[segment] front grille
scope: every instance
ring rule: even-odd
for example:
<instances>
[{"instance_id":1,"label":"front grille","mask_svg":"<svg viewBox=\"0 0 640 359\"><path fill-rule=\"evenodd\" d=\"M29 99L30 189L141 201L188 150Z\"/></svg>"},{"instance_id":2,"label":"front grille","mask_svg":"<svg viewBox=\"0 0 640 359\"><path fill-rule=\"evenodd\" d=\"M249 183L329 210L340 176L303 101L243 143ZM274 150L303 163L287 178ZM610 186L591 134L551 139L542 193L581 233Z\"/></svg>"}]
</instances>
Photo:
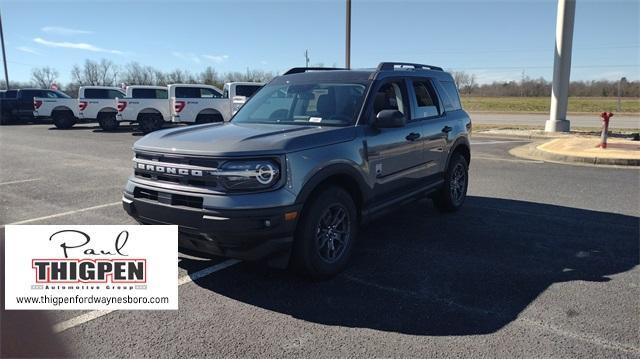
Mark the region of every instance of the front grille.
<instances>
[{"instance_id":1,"label":"front grille","mask_svg":"<svg viewBox=\"0 0 640 359\"><path fill-rule=\"evenodd\" d=\"M177 184L186 186L205 187L209 189L222 190L218 182L217 177L210 174L216 171L219 166L222 162L217 159L180 155L140 152L136 152L134 160L134 175L139 178L166 183Z\"/></svg>"},{"instance_id":2,"label":"front grille","mask_svg":"<svg viewBox=\"0 0 640 359\"><path fill-rule=\"evenodd\" d=\"M203 198L201 197L183 195L163 192L137 187L134 191L134 197L138 199L142 199L161 203L174 206L181 206L199 209L203 209Z\"/></svg>"},{"instance_id":3,"label":"front grille","mask_svg":"<svg viewBox=\"0 0 640 359\"><path fill-rule=\"evenodd\" d=\"M135 154L135 158L144 160L155 161L170 164L198 166L200 167L217 168L221 162L217 159L214 159L198 157L187 156L168 154L158 154L152 153L138 152Z\"/></svg>"}]
</instances>

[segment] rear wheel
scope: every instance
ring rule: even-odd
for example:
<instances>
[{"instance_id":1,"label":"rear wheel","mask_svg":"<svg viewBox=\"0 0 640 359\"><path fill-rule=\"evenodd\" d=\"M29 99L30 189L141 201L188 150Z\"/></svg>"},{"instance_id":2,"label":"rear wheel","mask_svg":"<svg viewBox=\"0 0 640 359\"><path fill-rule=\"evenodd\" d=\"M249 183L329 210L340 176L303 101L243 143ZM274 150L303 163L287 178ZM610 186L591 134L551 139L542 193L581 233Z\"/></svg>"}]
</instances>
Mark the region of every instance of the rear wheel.
<instances>
[{"instance_id":1,"label":"rear wheel","mask_svg":"<svg viewBox=\"0 0 640 359\"><path fill-rule=\"evenodd\" d=\"M119 125L118 121L116 119L116 113L112 112L105 112L107 113L102 113L98 115L98 122L100 127L105 131L113 131L117 129Z\"/></svg>"},{"instance_id":2,"label":"rear wheel","mask_svg":"<svg viewBox=\"0 0 640 359\"><path fill-rule=\"evenodd\" d=\"M445 183L441 190L433 197L434 203L438 209L444 212L453 212L458 210L463 204L465 200L468 186L468 165L464 156L459 153L454 153L450 161L445 177Z\"/></svg>"},{"instance_id":3,"label":"rear wheel","mask_svg":"<svg viewBox=\"0 0 640 359\"><path fill-rule=\"evenodd\" d=\"M352 198L346 191L338 187L330 187L315 195L305 208L296 229L292 261L294 268L314 278L326 278L337 274L345 268L351 255L358 228L357 210Z\"/></svg>"},{"instance_id":4,"label":"rear wheel","mask_svg":"<svg viewBox=\"0 0 640 359\"><path fill-rule=\"evenodd\" d=\"M55 111L52 115L53 122L57 129L68 129L72 127L76 123L76 119L71 111Z\"/></svg>"},{"instance_id":5,"label":"rear wheel","mask_svg":"<svg viewBox=\"0 0 640 359\"><path fill-rule=\"evenodd\" d=\"M140 131L146 134L160 129L162 128L164 122L162 117L158 115L152 114L142 114L138 121L138 127Z\"/></svg>"}]
</instances>

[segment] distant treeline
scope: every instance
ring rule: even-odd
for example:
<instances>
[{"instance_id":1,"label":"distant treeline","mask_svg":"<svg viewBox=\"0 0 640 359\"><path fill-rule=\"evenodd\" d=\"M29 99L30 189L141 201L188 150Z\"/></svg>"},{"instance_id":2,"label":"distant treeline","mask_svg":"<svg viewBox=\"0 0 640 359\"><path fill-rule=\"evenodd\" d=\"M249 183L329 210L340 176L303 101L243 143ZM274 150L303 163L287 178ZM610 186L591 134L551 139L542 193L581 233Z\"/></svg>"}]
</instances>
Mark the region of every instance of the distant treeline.
<instances>
[{"instance_id":1,"label":"distant treeline","mask_svg":"<svg viewBox=\"0 0 640 359\"><path fill-rule=\"evenodd\" d=\"M44 88L50 88L54 83L61 90L71 96L76 96L79 86L119 86L123 84L132 85L166 85L174 83L201 83L215 86L222 88L224 83L238 81L265 82L277 75L268 71L248 69L244 72L234 72L218 73L213 67L209 66L202 71L196 73L181 69L165 72L150 66L141 65L135 61L124 66L119 66L106 58L99 61L86 60L83 65L74 65L71 71L71 82L65 84L59 83L59 72L51 67L33 68L30 82L10 82L11 88L35 87ZM6 87L4 81L0 85L0 90Z\"/></svg>"},{"instance_id":2,"label":"distant treeline","mask_svg":"<svg viewBox=\"0 0 640 359\"><path fill-rule=\"evenodd\" d=\"M490 84L477 84L475 75L462 72L453 71L452 73L462 95L473 96L500 97L538 97L551 95L551 82L544 79L545 78L532 79L528 77L524 77L518 81L514 80L501 82L494 82ZM617 97L619 85L621 97L640 97L640 81L628 81L625 77L618 81L601 80L593 81L571 81L569 89L569 95L579 97Z\"/></svg>"},{"instance_id":3,"label":"distant treeline","mask_svg":"<svg viewBox=\"0 0 640 359\"><path fill-rule=\"evenodd\" d=\"M187 70L177 69L168 72L134 62L120 66L105 58L99 61L86 60L83 65L74 65L71 71L71 82L64 84L59 83L59 72L51 67L33 68L31 82L14 82L10 84L12 88L31 87L50 88L53 83L57 84L60 89L71 96L76 96L78 87L86 85L119 86L123 84L150 85L165 85L173 83L202 83L216 86L221 88L225 82L246 81L266 82L272 79L277 73L267 71L247 69L243 72L232 72L218 73L213 67L209 66L202 71L194 73ZM496 82L489 84L477 84L476 75L458 71L451 71L463 97L464 96L509 97L532 97L551 96L551 82L543 78L533 79L525 76L519 80ZM624 97L640 97L640 81L628 81L624 77L619 81L600 80L596 81L573 81L570 85L570 96L591 97L616 97L620 86L620 95ZM1 82L0 88L4 88L5 82Z\"/></svg>"}]
</instances>

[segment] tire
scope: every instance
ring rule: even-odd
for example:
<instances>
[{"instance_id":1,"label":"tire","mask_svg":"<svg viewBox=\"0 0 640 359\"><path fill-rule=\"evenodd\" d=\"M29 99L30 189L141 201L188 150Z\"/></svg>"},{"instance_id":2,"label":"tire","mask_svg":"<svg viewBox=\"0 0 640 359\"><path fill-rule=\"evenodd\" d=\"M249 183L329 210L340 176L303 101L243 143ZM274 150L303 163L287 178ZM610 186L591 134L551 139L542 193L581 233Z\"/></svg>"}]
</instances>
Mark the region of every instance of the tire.
<instances>
[{"instance_id":1,"label":"tire","mask_svg":"<svg viewBox=\"0 0 640 359\"><path fill-rule=\"evenodd\" d=\"M468 174L468 165L466 160L462 154L458 153L454 153L451 158L445 176L445 182L442 188L437 192L433 198L435 206L442 212L454 212L460 209L466 198L469 177Z\"/></svg>"},{"instance_id":2,"label":"tire","mask_svg":"<svg viewBox=\"0 0 640 359\"><path fill-rule=\"evenodd\" d=\"M358 229L357 210L352 198L346 191L338 187L330 187L323 190L313 197L305 207L296 229L291 261L292 268L315 279L326 279L339 273L346 267L350 258L357 234ZM336 222L341 217L342 221Z\"/></svg>"},{"instance_id":3,"label":"tire","mask_svg":"<svg viewBox=\"0 0 640 359\"><path fill-rule=\"evenodd\" d=\"M76 122L76 120L72 112L68 111L55 111L52 115L53 122L57 129L68 129L74 126Z\"/></svg>"},{"instance_id":4,"label":"tire","mask_svg":"<svg viewBox=\"0 0 640 359\"><path fill-rule=\"evenodd\" d=\"M102 113L98 115L98 123L102 130L107 131L113 131L117 129L119 125L118 121L116 119L116 114L113 112L105 112L107 113Z\"/></svg>"},{"instance_id":5,"label":"tire","mask_svg":"<svg viewBox=\"0 0 640 359\"><path fill-rule=\"evenodd\" d=\"M194 124L201 124L210 123L223 122L224 120L222 116L218 114L200 114L202 115L198 115Z\"/></svg>"},{"instance_id":6,"label":"tire","mask_svg":"<svg viewBox=\"0 0 640 359\"><path fill-rule=\"evenodd\" d=\"M163 125L163 119L161 116L150 114L152 115L142 115L138 121L138 129L145 134L161 129Z\"/></svg>"}]
</instances>

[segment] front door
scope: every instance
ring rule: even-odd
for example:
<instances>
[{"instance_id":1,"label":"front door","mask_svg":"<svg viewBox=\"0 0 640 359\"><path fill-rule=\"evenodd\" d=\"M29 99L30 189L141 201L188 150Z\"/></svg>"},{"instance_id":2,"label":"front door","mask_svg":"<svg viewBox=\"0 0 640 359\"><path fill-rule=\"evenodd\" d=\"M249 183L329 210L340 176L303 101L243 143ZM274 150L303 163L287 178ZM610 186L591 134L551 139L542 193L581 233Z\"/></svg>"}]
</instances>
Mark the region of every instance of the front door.
<instances>
[{"instance_id":1,"label":"front door","mask_svg":"<svg viewBox=\"0 0 640 359\"><path fill-rule=\"evenodd\" d=\"M406 83L403 79L392 79L381 83L373 93L373 99L368 112L370 125L379 111L391 109L398 110L405 115L407 122L404 127L394 128L379 128L369 125L367 129L367 153L369 161L370 172L374 179L374 185L375 199L380 202L402 193L410 191L418 186L425 175L424 168L424 154L423 125L421 121L416 121L412 119Z\"/></svg>"}]
</instances>

